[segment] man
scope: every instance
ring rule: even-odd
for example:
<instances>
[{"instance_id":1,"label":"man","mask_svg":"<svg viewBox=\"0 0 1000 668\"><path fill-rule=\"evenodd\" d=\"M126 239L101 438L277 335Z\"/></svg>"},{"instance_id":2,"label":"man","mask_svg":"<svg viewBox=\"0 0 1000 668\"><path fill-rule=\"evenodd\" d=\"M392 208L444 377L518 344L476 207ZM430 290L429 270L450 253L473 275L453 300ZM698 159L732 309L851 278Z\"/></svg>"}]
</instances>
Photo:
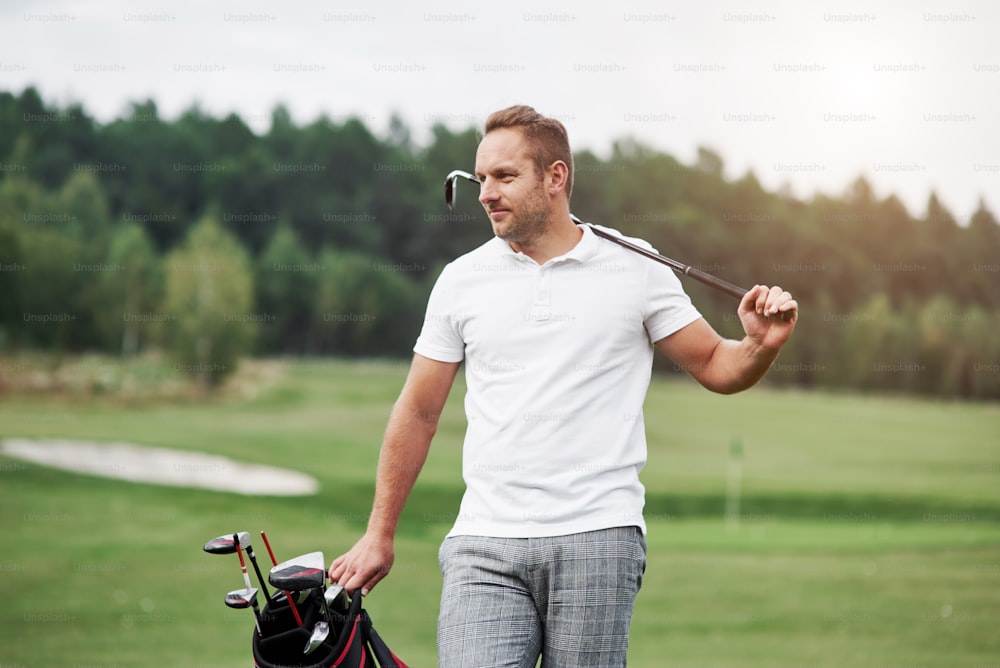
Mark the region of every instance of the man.
<instances>
[{"instance_id":1,"label":"man","mask_svg":"<svg viewBox=\"0 0 1000 668\"><path fill-rule=\"evenodd\" d=\"M751 387L765 374L795 327L797 303L779 287L754 286L737 308L746 336L740 341L722 339L692 306L673 271L600 238L570 219L573 164L565 127L524 105L491 114L476 156L476 174L481 182L480 198L496 237L446 266L434 287L407 380L390 416L380 456L372 514L364 537L330 566L330 579L366 595L391 569L396 523L425 458L440 414L460 365L465 362L467 431L463 450L463 476L467 485L458 516L439 553L443 584L438 630L439 666L535 666L540 654L544 666L625 666L630 618L645 566L644 488L637 477L647 458L641 409L650 378L654 345L712 392L731 393Z\"/></svg>"}]
</instances>

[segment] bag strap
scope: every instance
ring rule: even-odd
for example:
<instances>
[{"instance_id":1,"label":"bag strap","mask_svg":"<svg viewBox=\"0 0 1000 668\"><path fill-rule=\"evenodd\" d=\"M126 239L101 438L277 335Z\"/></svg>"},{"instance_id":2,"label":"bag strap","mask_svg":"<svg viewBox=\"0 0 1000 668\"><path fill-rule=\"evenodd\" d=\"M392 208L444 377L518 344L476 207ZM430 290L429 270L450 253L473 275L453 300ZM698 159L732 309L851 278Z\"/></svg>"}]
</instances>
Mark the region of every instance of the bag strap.
<instances>
[{"instance_id":1,"label":"bag strap","mask_svg":"<svg viewBox=\"0 0 1000 668\"><path fill-rule=\"evenodd\" d=\"M362 609L361 614L361 624L367 645L372 655L377 662L380 668L410 668L399 657L395 655L375 630L367 611Z\"/></svg>"}]
</instances>

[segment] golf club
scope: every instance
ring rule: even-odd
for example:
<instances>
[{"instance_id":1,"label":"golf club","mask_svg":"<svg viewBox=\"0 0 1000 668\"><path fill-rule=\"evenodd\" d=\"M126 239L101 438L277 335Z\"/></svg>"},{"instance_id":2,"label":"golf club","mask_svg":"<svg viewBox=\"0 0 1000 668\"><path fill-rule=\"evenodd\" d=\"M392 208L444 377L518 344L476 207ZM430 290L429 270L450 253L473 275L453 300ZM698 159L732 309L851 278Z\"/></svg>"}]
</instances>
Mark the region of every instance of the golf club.
<instances>
[{"instance_id":1,"label":"golf club","mask_svg":"<svg viewBox=\"0 0 1000 668\"><path fill-rule=\"evenodd\" d=\"M301 627L303 623L295 602L289 590L283 590L288 601L290 608L298 626ZM276 566L278 563L267 537L263 529L260 534L273 565Z\"/></svg>"},{"instance_id":2,"label":"golf club","mask_svg":"<svg viewBox=\"0 0 1000 668\"><path fill-rule=\"evenodd\" d=\"M276 587L293 591L307 590L318 599L322 613L322 619L317 621L303 653L308 654L321 644L329 634L329 622L333 620L324 591L327 575L323 553L317 551L298 556L274 566L269 573L269 581Z\"/></svg>"},{"instance_id":3,"label":"golf club","mask_svg":"<svg viewBox=\"0 0 1000 668\"><path fill-rule=\"evenodd\" d=\"M276 668L282 666L373 665L406 667L406 663L398 658L372 628L371 619L362 607L362 598L360 590L350 597L341 585L330 583L323 552L319 551L304 554L279 563L265 531L260 535L273 565L268 575L267 582L278 590L267 603L281 602L282 592L294 612L295 599L299 599L301 615L296 612L296 620L301 628L307 624L312 628L302 630L292 626L282 610L281 617L270 620L267 605L261 610L257 605L258 589L252 587L243 552L248 541L238 533L219 537L205 544L205 552L220 554L237 551L245 587L229 592L225 598L226 606L235 609L252 608L256 630L252 642L254 665ZM313 597L316 607L301 608L301 602Z\"/></svg>"},{"instance_id":4,"label":"golf club","mask_svg":"<svg viewBox=\"0 0 1000 668\"><path fill-rule=\"evenodd\" d=\"M244 580L246 589L248 590L253 588L250 581L242 550L237 549L236 552L239 558L241 568L241 572ZM238 538L237 534L233 534L233 539L234 543L238 544Z\"/></svg>"},{"instance_id":5,"label":"golf club","mask_svg":"<svg viewBox=\"0 0 1000 668\"><path fill-rule=\"evenodd\" d=\"M327 588L324 594L324 598L328 609L339 602L339 607L345 610L349 607L350 601L345 591L343 586L338 585L334 585Z\"/></svg>"},{"instance_id":6,"label":"golf club","mask_svg":"<svg viewBox=\"0 0 1000 668\"><path fill-rule=\"evenodd\" d=\"M221 536L209 541L204 545L203 550L212 554L229 554L235 551L238 555L241 567L241 571L245 585L244 592L253 592L253 596L249 598L249 604L253 609L259 635L261 631L259 623L260 613L256 600L257 589L252 587L240 547L240 536L235 532L234 534ZM227 594L227 606L230 598ZM263 586L263 577L261 581Z\"/></svg>"},{"instance_id":7,"label":"golf club","mask_svg":"<svg viewBox=\"0 0 1000 668\"><path fill-rule=\"evenodd\" d=\"M263 577L258 565L249 536L249 532L238 532L237 534L220 536L207 542L204 547L204 551L214 554L229 554L236 551L240 547L245 550L255 571L257 578L261 585L261 589L265 595L265 599L270 600L271 597L268 591ZM238 542L234 540L234 536L238 536Z\"/></svg>"},{"instance_id":8,"label":"golf club","mask_svg":"<svg viewBox=\"0 0 1000 668\"><path fill-rule=\"evenodd\" d=\"M232 591L226 594L225 603L229 608L240 609L251 608L253 612L255 620L255 624L258 635L262 635L260 624L260 614L256 599L258 590L251 587Z\"/></svg>"},{"instance_id":9,"label":"golf club","mask_svg":"<svg viewBox=\"0 0 1000 668\"><path fill-rule=\"evenodd\" d=\"M326 577L322 552L318 551L297 556L275 565L269 573L268 580L273 586L291 591L301 591L305 589L321 588L325 585Z\"/></svg>"},{"instance_id":10,"label":"golf club","mask_svg":"<svg viewBox=\"0 0 1000 668\"><path fill-rule=\"evenodd\" d=\"M239 532L238 537L240 542L240 546L244 549L253 567L258 580L261 585L261 589L265 596L266 601L271 599L270 595L264 581L264 579L258 565L248 532Z\"/></svg>"},{"instance_id":11,"label":"golf club","mask_svg":"<svg viewBox=\"0 0 1000 668\"><path fill-rule=\"evenodd\" d=\"M731 296L741 300L748 290L708 273L632 243L591 224L585 222L571 213L572 221L578 225L586 225L598 236L617 244L642 256L670 267L677 273L691 278ZM459 177L474 183L480 183L479 179L474 175L462 170L452 170L445 179L445 199L450 209L454 208L457 196L456 184ZM788 320L791 316L788 312L778 314L782 320Z\"/></svg>"},{"instance_id":12,"label":"golf club","mask_svg":"<svg viewBox=\"0 0 1000 668\"><path fill-rule=\"evenodd\" d=\"M327 573L325 569L324 559L322 551L317 551L298 556L274 566L269 573L268 579L273 586L290 591L297 591L308 590L317 593L325 619L330 620L330 612L324 594Z\"/></svg>"},{"instance_id":13,"label":"golf club","mask_svg":"<svg viewBox=\"0 0 1000 668\"><path fill-rule=\"evenodd\" d=\"M328 638L330 629L329 624L325 621L318 621L314 626L313 632L310 636L304 649L302 654L309 654L319 647Z\"/></svg>"}]
</instances>

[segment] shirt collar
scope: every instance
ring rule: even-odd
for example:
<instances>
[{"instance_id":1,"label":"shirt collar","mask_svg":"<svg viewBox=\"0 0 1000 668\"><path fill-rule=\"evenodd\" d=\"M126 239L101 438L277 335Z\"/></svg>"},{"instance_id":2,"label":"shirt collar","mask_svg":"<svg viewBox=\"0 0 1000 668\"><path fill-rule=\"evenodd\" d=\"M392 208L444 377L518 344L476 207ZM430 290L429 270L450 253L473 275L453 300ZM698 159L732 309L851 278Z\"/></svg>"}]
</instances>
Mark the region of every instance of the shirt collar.
<instances>
[{"instance_id":1,"label":"shirt collar","mask_svg":"<svg viewBox=\"0 0 1000 668\"><path fill-rule=\"evenodd\" d=\"M589 224L579 225L583 233L577 244L567 252L548 261L543 266L572 261L584 263L597 254L600 242L589 226ZM534 263L532 259L522 253L514 251L507 242L495 236L492 241L498 252L503 256L508 256L518 261Z\"/></svg>"}]
</instances>

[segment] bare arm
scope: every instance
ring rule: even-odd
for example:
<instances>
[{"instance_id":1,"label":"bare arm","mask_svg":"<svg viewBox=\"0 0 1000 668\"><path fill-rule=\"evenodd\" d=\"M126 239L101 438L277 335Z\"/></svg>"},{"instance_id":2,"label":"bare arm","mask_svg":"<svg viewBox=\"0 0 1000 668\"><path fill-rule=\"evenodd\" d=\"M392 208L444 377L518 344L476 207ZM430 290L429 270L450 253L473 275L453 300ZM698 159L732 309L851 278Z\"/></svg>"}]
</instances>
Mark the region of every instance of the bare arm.
<instances>
[{"instance_id":1,"label":"bare arm","mask_svg":"<svg viewBox=\"0 0 1000 668\"><path fill-rule=\"evenodd\" d=\"M658 347L706 388L715 392L726 394L742 391L754 385L766 374L781 348L791 335L798 317L796 301L779 287L756 286L747 292L737 310L747 336L738 341L722 338L705 320L701 319L656 342ZM792 314L787 321L781 319L777 314L788 312Z\"/></svg>"},{"instance_id":2,"label":"bare arm","mask_svg":"<svg viewBox=\"0 0 1000 668\"><path fill-rule=\"evenodd\" d=\"M460 364L438 362L415 354L405 384L390 416L381 449L377 471L375 497L366 532L350 551L334 560L329 571L331 581L343 585L350 593L360 588L365 596L391 569L394 558L393 542L398 521L410 492L425 461L441 413Z\"/></svg>"}]
</instances>

